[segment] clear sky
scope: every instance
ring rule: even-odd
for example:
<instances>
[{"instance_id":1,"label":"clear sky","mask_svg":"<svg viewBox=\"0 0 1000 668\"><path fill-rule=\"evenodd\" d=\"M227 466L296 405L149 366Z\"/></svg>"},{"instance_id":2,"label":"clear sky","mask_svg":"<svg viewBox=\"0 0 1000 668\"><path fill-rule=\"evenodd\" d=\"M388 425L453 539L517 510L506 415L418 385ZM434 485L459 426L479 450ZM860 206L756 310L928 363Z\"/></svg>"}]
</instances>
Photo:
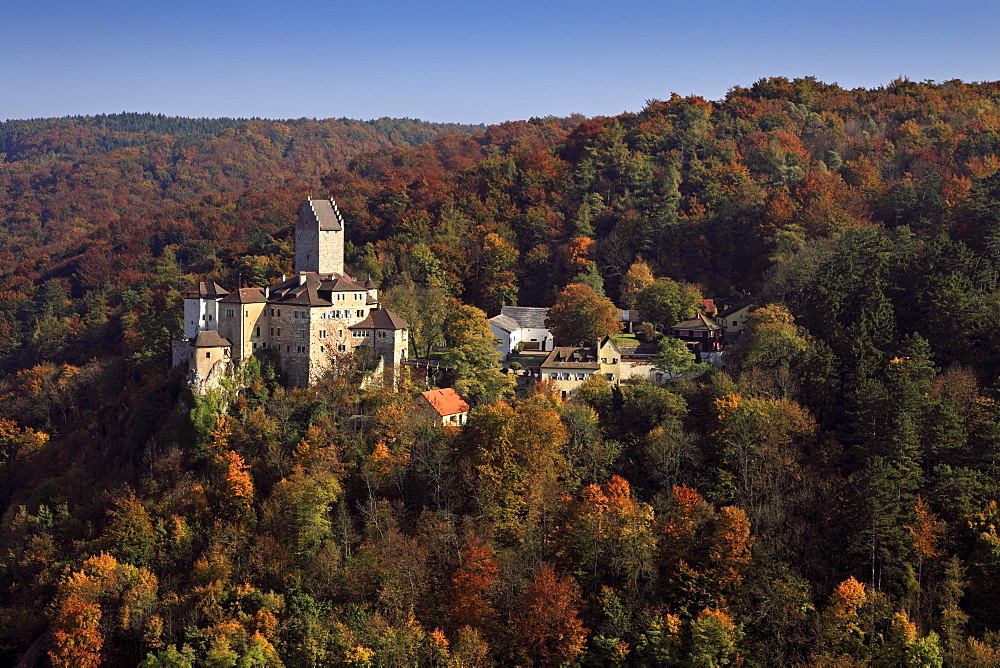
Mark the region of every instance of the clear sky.
<instances>
[{"instance_id":1,"label":"clear sky","mask_svg":"<svg viewBox=\"0 0 1000 668\"><path fill-rule=\"evenodd\" d=\"M847 87L884 85L895 78L980 81L1000 79L1000 5L999 1L907 2L811 0L523 1L289 0L279 2L217 0L0 0L0 119L138 111L197 117L346 118L409 117L441 122L490 123L548 115L607 115L640 110L648 99L669 97L671 92L720 99L733 85L749 85L763 76L812 76Z\"/></svg>"}]
</instances>

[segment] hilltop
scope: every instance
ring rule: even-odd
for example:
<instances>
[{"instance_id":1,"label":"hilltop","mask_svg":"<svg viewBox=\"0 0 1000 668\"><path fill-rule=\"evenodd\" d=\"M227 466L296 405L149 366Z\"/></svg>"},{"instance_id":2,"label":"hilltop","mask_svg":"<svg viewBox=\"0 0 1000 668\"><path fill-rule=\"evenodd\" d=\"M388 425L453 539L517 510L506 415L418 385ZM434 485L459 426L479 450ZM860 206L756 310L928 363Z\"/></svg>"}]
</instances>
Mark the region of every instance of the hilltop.
<instances>
[{"instance_id":1,"label":"hilltop","mask_svg":"<svg viewBox=\"0 0 1000 668\"><path fill-rule=\"evenodd\" d=\"M310 665L545 665L574 660L588 665L859 664L983 665L1000 662L997 517L1000 498L1000 336L1000 83L895 81L877 89L845 89L810 78L773 78L734 88L720 101L674 95L613 118L536 118L480 128L387 121L188 120L138 115L0 123L0 290L0 656L15 659L33 647L60 665L218 663ZM596 373L566 401L544 385L515 397L500 383L474 397L464 427L432 426L417 419L418 381L402 378L396 391L328 374L307 388L287 388L267 356L250 355L237 385L196 398L169 364L170 340L180 334L181 290L199 282L264 287L293 272L293 223L305 197L335 198L344 219L344 272L379 285L379 299L405 317L426 353L461 342L506 305L551 306L568 285L582 283L624 307L645 309L649 336L701 311L709 297L753 296L744 341L727 349L724 369L699 368L659 385L639 381L612 388Z\"/></svg>"}]
</instances>

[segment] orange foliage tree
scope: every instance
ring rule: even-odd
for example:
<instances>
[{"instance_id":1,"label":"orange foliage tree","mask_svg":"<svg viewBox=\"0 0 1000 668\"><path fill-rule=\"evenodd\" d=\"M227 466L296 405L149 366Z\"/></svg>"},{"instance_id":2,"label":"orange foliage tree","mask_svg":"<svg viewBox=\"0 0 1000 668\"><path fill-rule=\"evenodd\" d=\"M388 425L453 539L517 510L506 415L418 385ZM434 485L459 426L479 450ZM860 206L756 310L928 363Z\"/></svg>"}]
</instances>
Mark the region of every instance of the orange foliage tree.
<instances>
[{"instance_id":1,"label":"orange foliage tree","mask_svg":"<svg viewBox=\"0 0 1000 668\"><path fill-rule=\"evenodd\" d=\"M548 563L543 563L535 569L533 580L517 603L512 621L513 629L520 641L520 648L526 659L538 665L555 665L572 661L583 653L587 631L579 615L580 597L578 584L570 577L559 575Z\"/></svg>"}]
</instances>

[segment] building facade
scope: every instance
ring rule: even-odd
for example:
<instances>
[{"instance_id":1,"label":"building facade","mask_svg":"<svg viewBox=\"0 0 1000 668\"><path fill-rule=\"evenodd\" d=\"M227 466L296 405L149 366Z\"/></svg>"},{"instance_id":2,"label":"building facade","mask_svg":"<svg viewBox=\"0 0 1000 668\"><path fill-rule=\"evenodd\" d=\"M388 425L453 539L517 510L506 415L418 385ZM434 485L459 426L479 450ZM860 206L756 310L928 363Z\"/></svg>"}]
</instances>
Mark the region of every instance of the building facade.
<instances>
[{"instance_id":1,"label":"building facade","mask_svg":"<svg viewBox=\"0 0 1000 668\"><path fill-rule=\"evenodd\" d=\"M238 288L231 293L214 284L200 284L185 293L185 333L193 344L198 332L213 329L230 345L229 360L238 362L252 355L268 351L274 355L293 386L307 386L331 368L338 354L353 352L358 346L371 345L383 361L385 369L395 371L407 357L408 324L378 304L378 289L370 280L361 282L343 273L343 220L333 200L308 199L301 208L295 229L297 274L269 287ZM360 330L371 334L360 334L352 326L369 324Z\"/></svg>"},{"instance_id":2,"label":"building facade","mask_svg":"<svg viewBox=\"0 0 1000 668\"><path fill-rule=\"evenodd\" d=\"M503 360L518 349L530 351L552 351L554 346L554 338L545 325L549 310L547 307L530 307L502 306L500 314L490 319L489 324L492 333L498 342L496 347Z\"/></svg>"},{"instance_id":3,"label":"building facade","mask_svg":"<svg viewBox=\"0 0 1000 668\"><path fill-rule=\"evenodd\" d=\"M596 374L601 376L610 383L618 385L621 379L621 351L611 337L605 337L594 346L588 347L555 347L539 367L540 380L552 383L564 398L576 391L583 383Z\"/></svg>"}]
</instances>

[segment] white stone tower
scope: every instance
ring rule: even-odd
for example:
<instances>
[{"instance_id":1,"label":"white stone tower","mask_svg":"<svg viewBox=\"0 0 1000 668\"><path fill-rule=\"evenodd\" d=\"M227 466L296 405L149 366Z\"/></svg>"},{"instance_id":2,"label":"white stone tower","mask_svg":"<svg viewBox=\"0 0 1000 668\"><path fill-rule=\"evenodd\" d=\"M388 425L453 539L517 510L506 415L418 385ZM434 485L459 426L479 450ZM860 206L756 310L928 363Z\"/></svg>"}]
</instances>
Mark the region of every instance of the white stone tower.
<instances>
[{"instance_id":1,"label":"white stone tower","mask_svg":"<svg viewBox=\"0 0 1000 668\"><path fill-rule=\"evenodd\" d=\"M312 272L326 275L333 274L344 274L344 221L334 200L308 198L302 207L295 228L295 273Z\"/></svg>"},{"instance_id":2,"label":"white stone tower","mask_svg":"<svg viewBox=\"0 0 1000 668\"><path fill-rule=\"evenodd\" d=\"M200 282L182 293L184 300L184 336L189 339L194 339L199 332L218 330L218 300L226 296L229 292L214 282Z\"/></svg>"}]
</instances>

